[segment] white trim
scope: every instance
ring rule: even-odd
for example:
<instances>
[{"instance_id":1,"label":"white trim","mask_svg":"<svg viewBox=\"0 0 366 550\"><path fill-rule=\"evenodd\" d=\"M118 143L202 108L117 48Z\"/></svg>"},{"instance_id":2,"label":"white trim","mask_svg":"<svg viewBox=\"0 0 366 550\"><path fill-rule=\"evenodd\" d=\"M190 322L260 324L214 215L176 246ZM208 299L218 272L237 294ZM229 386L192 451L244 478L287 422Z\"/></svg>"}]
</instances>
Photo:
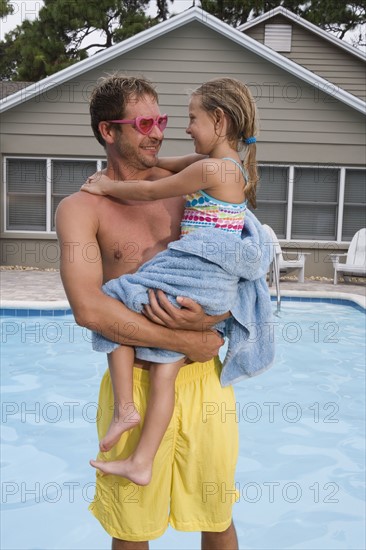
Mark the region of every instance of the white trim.
<instances>
[{"instance_id":1,"label":"white trim","mask_svg":"<svg viewBox=\"0 0 366 550\"><path fill-rule=\"evenodd\" d=\"M51 223L52 197L52 162L51 158L47 158L46 163L46 232L50 234L52 225Z\"/></svg>"},{"instance_id":2,"label":"white trim","mask_svg":"<svg viewBox=\"0 0 366 550\"><path fill-rule=\"evenodd\" d=\"M46 238L50 236L56 236L56 232L54 231L45 231L25 230L21 230L17 229L19 230L9 230L3 231L2 235L1 233L1 238L9 238L14 235L18 235L14 238L18 239L27 238L31 238L44 237Z\"/></svg>"},{"instance_id":3,"label":"white trim","mask_svg":"<svg viewBox=\"0 0 366 550\"><path fill-rule=\"evenodd\" d=\"M5 300L0 300L0 307L4 309L20 309L29 310L33 309L56 310L68 310L72 308L67 300L44 301L38 300Z\"/></svg>"},{"instance_id":4,"label":"white trim","mask_svg":"<svg viewBox=\"0 0 366 550\"><path fill-rule=\"evenodd\" d=\"M287 216L286 239L291 241L292 214L293 206L293 192L295 172L295 165L290 165L288 173L288 186L287 209Z\"/></svg>"},{"instance_id":5,"label":"white trim","mask_svg":"<svg viewBox=\"0 0 366 550\"><path fill-rule=\"evenodd\" d=\"M339 191L338 204L338 217L337 232L336 236L337 242L341 241L343 228L343 220L344 204L345 186L346 172L346 168L342 167L340 170Z\"/></svg>"},{"instance_id":6,"label":"white trim","mask_svg":"<svg viewBox=\"0 0 366 550\"><path fill-rule=\"evenodd\" d=\"M3 160L3 181L4 191L3 212L3 228L2 226L1 231L3 234L6 230L7 224L7 199L8 195L7 184L7 168L6 157L4 157Z\"/></svg>"},{"instance_id":7,"label":"white trim","mask_svg":"<svg viewBox=\"0 0 366 550\"><path fill-rule=\"evenodd\" d=\"M160 36L183 26L193 21L197 21L262 58L295 76L312 86L318 86L324 93L328 94L363 114L366 110L366 103L359 98L340 88L336 88L336 95L333 89L331 94L329 94L329 82L321 77L260 43L197 7L194 7L177 15L122 42L111 47L106 50L62 70L7 97L0 101L0 112L4 112L18 105L43 93L52 88L110 61L127 52L147 43Z\"/></svg>"},{"instance_id":8,"label":"white trim","mask_svg":"<svg viewBox=\"0 0 366 550\"><path fill-rule=\"evenodd\" d=\"M314 164L284 163L279 163L277 164L273 162L258 162L258 166L264 166L285 167L290 168L291 166L305 168L323 168L340 169L344 168L347 170L366 170L366 165L359 166L349 165L337 165L333 163L330 165L326 162L323 166L319 163Z\"/></svg>"},{"instance_id":9,"label":"white trim","mask_svg":"<svg viewBox=\"0 0 366 550\"><path fill-rule=\"evenodd\" d=\"M316 34L324 39L341 48L364 61L366 61L366 57L364 53L351 45L317 26L301 17L286 9L281 6L279 6L265 13L258 17L238 26L237 29L242 32L267 20L278 15L282 15L297 24Z\"/></svg>"},{"instance_id":10,"label":"white trim","mask_svg":"<svg viewBox=\"0 0 366 550\"><path fill-rule=\"evenodd\" d=\"M45 155L40 156L36 154L32 155L7 154L3 157L4 161L10 159L34 160L41 160L48 161L46 160L59 161L64 161L87 162L102 162L106 160L106 158L102 158L98 157L98 158L90 156L91 157L86 157L54 156L56 155L48 156L43 156Z\"/></svg>"},{"instance_id":11,"label":"white trim","mask_svg":"<svg viewBox=\"0 0 366 550\"><path fill-rule=\"evenodd\" d=\"M307 288L306 290L295 290L285 289L281 288L281 296L288 297L303 297L305 298L314 297L345 300L346 301L352 301L366 310L366 296L350 293L335 291L319 290L311 289ZM276 290L271 288L270 287L269 292L271 296L276 296Z\"/></svg>"}]
</instances>

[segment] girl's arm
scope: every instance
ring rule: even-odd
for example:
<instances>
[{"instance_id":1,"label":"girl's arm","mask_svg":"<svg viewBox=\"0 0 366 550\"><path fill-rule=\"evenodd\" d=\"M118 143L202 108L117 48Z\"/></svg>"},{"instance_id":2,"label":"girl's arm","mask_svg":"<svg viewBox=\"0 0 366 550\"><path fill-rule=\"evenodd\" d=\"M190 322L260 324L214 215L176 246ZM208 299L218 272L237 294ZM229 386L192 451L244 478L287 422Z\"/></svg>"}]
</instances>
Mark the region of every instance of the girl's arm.
<instances>
[{"instance_id":1,"label":"girl's arm","mask_svg":"<svg viewBox=\"0 0 366 550\"><path fill-rule=\"evenodd\" d=\"M187 155L178 157L165 157L159 158L157 166L173 173L177 173L183 170L188 166L202 159L207 158L203 155L196 154Z\"/></svg>"},{"instance_id":2,"label":"girl's arm","mask_svg":"<svg viewBox=\"0 0 366 550\"><path fill-rule=\"evenodd\" d=\"M220 160L208 158L196 162L190 165L179 173L155 181L143 180L132 180L118 181L112 180L103 174L99 173L89 178L85 184L81 187L81 191L86 191L93 194L104 195L109 195L122 200L134 200L151 201L166 198L180 196L192 193L201 189L210 189L222 183L220 177Z\"/></svg>"}]
</instances>

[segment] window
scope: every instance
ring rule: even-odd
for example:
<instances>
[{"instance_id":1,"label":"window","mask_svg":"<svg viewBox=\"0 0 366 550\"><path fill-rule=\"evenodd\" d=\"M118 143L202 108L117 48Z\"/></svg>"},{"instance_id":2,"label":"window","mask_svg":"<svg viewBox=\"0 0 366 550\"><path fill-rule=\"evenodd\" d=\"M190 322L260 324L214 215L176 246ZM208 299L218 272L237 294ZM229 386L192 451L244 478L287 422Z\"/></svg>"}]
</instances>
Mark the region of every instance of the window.
<instances>
[{"instance_id":1,"label":"window","mask_svg":"<svg viewBox=\"0 0 366 550\"><path fill-rule=\"evenodd\" d=\"M313 167L305 166L266 166L260 166L260 181L257 190L257 209L255 213L261 222L270 225L274 230L280 239L292 240L331 241L350 241L358 229L366 226L366 193L365 170L361 169L320 166Z\"/></svg>"},{"instance_id":2,"label":"window","mask_svg":"<svg viewBox=\"0 0 366 550\"><path fill-rule=\"evenodd\" d=\"M289 167L259 166L259 173L260 177L257 194L257 209L255 213L258 218L262 223L266 223L272 227L279 238L285 238L286 234L287 212L288 176Z\"/></svg>"},{"instance_id":3,"label":"window","mask_svg":"<svg viewBox=\"0 0 366 550\"><path fill-rule=\"evenodd\" d=\"M315 235L318 240L336 240L338 195L339 181L339 169L320 168L316 168L295 168L291 238L294 239L313 239Z\"/></svg>"},{"instance_id":4,"label":"window","mask_svg":"<svg viewBox=\"0 0 366 550\"><path fill-rule=\"evenodd\" d=\"M342 236L342 240L350 241L355 233L361 228L366 227L366 173L362 170L346 170L346 176L344 202Z\"/></svg>"},{"instance_id":5,"label":"window","mask_svg":"<svg viewBox=\"0 0 366 550\"><path fill-rule=\"evenodd\" d=\"M7 158L6 163L6 190L7 194L6 209L6 221L5 230L10 231L35 232L35 231L48 232L55 231L54 222L55 212L60 201L65 197L79 190L81 185L87 177L102 168L102 161L92 160Z\"/></svg>"},{"instance_id":6,"label":"window","mask_svg":"<svg viewBox=\"0 0 366 550\"><path fill-rule=\"evenodd\" d=\"M52 230L55 231L54 222L54 215L58 205L63 198L79 190L81 185L87 178L89 176L96 172L96 162L65 160L56 160L52 162L52 205L51 209L52 215Z\"/></svg>"},{"instance_id":7,"label":"window","mask_svg":"<svg viewBox=\"0 0 366 550\"><path fill-rule=\"evenodd\" d=\"M7 166L7 229L18 230L23 230L46 231L46 190L47 174L45 161L39 160L30 160L8 159Z\"/></svg>"},{"instance_id":8,"label":"window","mask_svg":"<svg viewBox=\"0 0 366 550\"><path fill-rule=\"evenodd\" d=\"M271 226L280 239L288 240L323 241L350 241L358 229L366 226L366 169L317 166L259 165L260 180L257 190L257 207L255 214L261 222ZM30 232L51 233L55 231L54 222L55 212L60 201L65 197L79 190L81 185L89 175L106 167L106 160L92 159L20 158L8 157L5 162L6 201L5 216L5 232Z\"/></svg>"}]
</instances>

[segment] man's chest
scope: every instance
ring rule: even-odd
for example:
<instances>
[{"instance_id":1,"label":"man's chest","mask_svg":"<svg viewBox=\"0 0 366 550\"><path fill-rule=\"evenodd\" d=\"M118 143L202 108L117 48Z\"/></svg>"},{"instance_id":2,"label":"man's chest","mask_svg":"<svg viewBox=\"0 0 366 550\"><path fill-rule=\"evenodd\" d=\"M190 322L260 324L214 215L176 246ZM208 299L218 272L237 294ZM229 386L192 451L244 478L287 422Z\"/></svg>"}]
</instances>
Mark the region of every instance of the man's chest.
<instances>
[{"instance_id":1,"label":"man's chest","mask_svg":"<svg viewBox=\"0 0 366 550\"><path fill-rule=\"evenodd\" d=\"M102 255L104 275L105 280L136 271L138 267L166 248L168 243L179 238L180 230L180 222L182 214L182 201L170 199L166 201L156 201L152 203L140 203L127 206L113 203L99 215L100 224L98 239Z\"/></svg>"}]
</instances>

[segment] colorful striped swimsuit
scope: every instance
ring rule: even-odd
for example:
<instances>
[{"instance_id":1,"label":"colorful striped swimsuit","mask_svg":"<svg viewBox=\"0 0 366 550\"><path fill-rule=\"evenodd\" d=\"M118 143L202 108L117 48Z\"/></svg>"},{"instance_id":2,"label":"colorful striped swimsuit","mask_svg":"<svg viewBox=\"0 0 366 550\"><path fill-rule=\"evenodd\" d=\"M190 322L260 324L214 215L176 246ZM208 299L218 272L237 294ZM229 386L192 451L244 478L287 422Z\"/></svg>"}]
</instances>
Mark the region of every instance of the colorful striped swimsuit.
<instances>
[{"instance_id":1,"label":"colorful striped swimsuit","mask_svg":"<svg viewBox=\"0 0 366 550\"><path fill-rule=\"evenodd\" d=\"M214 227L218 229L240 235L244 226L244 218L247 205L247 200L239 204L233 204L219 200L209 195L202 190L200 190L192 194L185 196L186 202L181 225L181 236L186 235L197 229L202 229L210 227ZM232 158L225 158L221 160L229 160L235 163L240 169L244 177L247 182L247 177L244 168Z\"/></svg>"}]
</instances>

